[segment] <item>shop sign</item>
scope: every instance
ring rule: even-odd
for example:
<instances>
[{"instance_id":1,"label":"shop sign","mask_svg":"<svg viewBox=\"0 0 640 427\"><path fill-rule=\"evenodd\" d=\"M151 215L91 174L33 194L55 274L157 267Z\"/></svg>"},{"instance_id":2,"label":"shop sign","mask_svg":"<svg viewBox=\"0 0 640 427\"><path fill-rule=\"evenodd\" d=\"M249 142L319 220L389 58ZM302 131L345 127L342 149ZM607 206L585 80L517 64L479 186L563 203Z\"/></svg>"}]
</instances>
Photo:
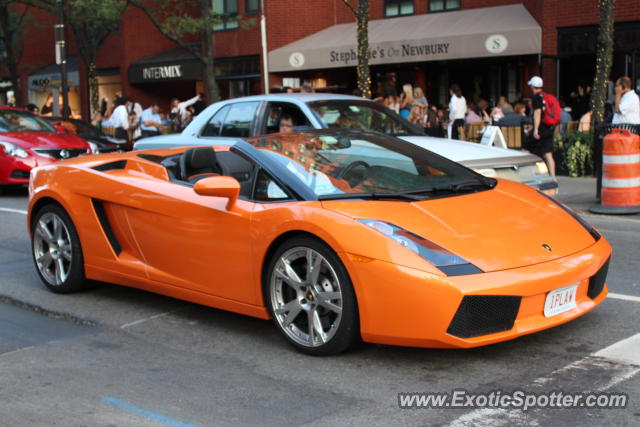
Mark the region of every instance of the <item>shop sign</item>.
<instances>
[{"instance_id":1,"label":"shop sign","mask_svg":"<svg viewBox=\"0 0 640 427\"><path fill-rule=\"evenodd\" d=\"M33 75L28 78L28 85L30 89L44 89L56 87L60 87L62 82L60 74L48 74L42 75ZM79 86L79 73L76 71L72 71L67 74L67 82L68 86Z\"/></svg>"},{"instance_id":2,"label":"shop sign","mask_svg":"<svg viewBox=\"0 0 640 427\"><path fill-rule=\"evenodd\" d=\"M441 57L448 54L451 46L451 42L425 43L402 43L397 45L385 46L371 46L370 51L369 58L372 63L383 63L385 59L395 59L402 58L408 60L426 59L431 56L437 56ZM341 51L332 49L329 53L329 62L335 64L340 63L346 65L355 64L357 61L357 51L352 47L351 49Z\"/></svg>"},{"instance_id":3,"label":"shop sign","mask_svg":"<svg viewBox=\"0 0 640 427\"><path fill-rule=\"evenodd\" d=\"M174 79L178 79L183 77L182 69L182 65L168 65L164 66L147 67L143 68L142 73L143 80L153 80Z\"/></svg>"},{"instance_id":4,"label":"shop sign","mask_svg":"<svg viewBox=\"0 0 640 427\"><path fill-rule=\"evenodd\" d=\"M508 47L508 39L504 35L500 34L495 34L488 37L485 42L485 47L488 52L492 54L499 54L505 51Z\"/></svg>"},{"instance_id":5,"label":"shop sign","mask_svg":"<svg viewBox=\"0 0 640 427\"><path fill-rule=\"evenodd\" d=\"M3 89L12 87L12 82L10 81L0 81L0 89Z\"/></svg>"}]
</instances>

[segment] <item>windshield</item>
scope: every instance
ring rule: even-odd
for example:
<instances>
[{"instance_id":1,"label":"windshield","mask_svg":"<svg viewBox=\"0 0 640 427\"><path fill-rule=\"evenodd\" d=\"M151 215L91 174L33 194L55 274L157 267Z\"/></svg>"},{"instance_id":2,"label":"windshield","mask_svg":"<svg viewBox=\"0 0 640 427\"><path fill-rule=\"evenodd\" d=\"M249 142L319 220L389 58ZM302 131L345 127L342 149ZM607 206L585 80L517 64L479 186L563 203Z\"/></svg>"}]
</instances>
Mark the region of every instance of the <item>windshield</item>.
<instances>
[{"instance_id":1,"label":"windshield","mask_svg":"<svg viewBox=\"0 0 640 427\"><path fill-rule=\"evenodd\" d=\"M308 105L322 123L329 128L354 129L371 130L395 136L424 135L423 131L402 118L386 107L370 101L344 100L326 100L322 101L309 102Z\"/></svg>"},{"instance_id":2,"label":"windshield","mask_svg":"<svg viewBox=\"0 0 640 427\"><path fill-rule=\"evenodd\" d=\"M491 188L486 179L466 168L431 152L398 139L368 132L324 132L283 133L256 138L249 142L282 165L289 179L297 179L311 190L320 199L349 198L351 194L377 198L404 193L416 197L432 197L434 191L458 192L462 187L482 189ZM275 189L268 189L269 197L280 198Z\"/></svg>"},{"instance_id":3,"label":"windshield","mask_svg":"<svg viewBox=\"0 0 640 427\"><path fill-rule=\"evenodd\" d=\"M0 110L0 132L56 132L55 128L37 116L25 111L13 110Z\"/></svg>"}]
</instances>

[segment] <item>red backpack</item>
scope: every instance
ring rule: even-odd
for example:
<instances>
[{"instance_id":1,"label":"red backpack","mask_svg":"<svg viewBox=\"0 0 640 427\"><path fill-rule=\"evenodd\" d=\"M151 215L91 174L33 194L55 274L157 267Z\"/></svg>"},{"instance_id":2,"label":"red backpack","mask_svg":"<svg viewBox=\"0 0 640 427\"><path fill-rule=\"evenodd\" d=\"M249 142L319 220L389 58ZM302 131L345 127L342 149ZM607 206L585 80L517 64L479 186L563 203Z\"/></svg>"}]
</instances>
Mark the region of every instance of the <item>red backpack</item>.
<instances>
[{"instance_id":1,"label":"red backpack","mask_svg":"<svg viewBox=\"0 0 640 427\"><path fill-rule=\"evenodd\" d=\"M543 93L543 102L544 106L542 112L542 123L548 126L554 126L560 123L561 119L562 110L559 102L555 96L547 93Z\"/></svg>"}]
</instances>

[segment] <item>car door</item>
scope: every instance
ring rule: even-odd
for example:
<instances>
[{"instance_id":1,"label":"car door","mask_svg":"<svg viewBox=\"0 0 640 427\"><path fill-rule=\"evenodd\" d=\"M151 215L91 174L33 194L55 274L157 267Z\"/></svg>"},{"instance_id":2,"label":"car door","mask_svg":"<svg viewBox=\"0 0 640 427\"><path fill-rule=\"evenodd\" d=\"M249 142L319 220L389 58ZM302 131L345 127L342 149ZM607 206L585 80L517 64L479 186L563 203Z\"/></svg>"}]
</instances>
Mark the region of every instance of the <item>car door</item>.
<instances>
[{"instance_id":1,"label":"car door","mask_svg":"<svg viewBox=\"0 0 640 427\"><path fill-rule=\"evenodd\" d=\"M255 204L249 201L240 199L231 209L227 209L227 198L202 196L195 193L192 187L172 182L152 186L144 196L145 202L139 209L129 209L128 217L137 242L146 262L148 275L150 279L175 286L250 304L257 304L254 283L254 268L256 264L252 256L252 243L250 221Z\"/></svg>"}]
</instances>

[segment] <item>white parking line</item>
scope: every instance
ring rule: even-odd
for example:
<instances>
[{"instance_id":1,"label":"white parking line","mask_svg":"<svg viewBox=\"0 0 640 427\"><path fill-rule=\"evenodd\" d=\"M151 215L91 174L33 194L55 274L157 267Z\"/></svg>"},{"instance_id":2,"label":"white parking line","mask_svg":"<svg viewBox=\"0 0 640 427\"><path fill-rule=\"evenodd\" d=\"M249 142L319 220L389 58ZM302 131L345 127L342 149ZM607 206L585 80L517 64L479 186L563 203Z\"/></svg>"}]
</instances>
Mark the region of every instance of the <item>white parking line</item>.
<instances>
[{"instance_id":1,"label":"white parking line","mask_svg":"<svg viewBox=\"0 0 640 427\"><path fill-rule=\"evenodd\" d=\"M29 213L25 210L23 210L8 208L4 208L0 207L0 211L4 212L15 213L26 215Z\"/></svg>"},{"instance_id":2,"label":"white parking line","mask_svg":"<svg viewBox=\"0 0 640 427\"><path fill-rule=\"evenodd\" d=\"M615 343L588 356L554 371L547 376L536 379L529 385L532 389L541 387L557 380L561 383L563 378L571 384L575 379L594 369L603 370L611 375L607 382L593 391L605 391L616 385L633 377L640 372L640 333ZM493 408L481 408L469 412L457 418L450 423L449 427L503 426L516 424L536 426L540 425L531 412L527 413L516 409L512 410Z\"/></svg>"},{"instance_id":3,"label":"white parking line","mask_svg":"<svg viewBox=\"0 0 640 427\"><path fill-rule=\"evenodd\" d=\"M623 363L631 364L640 366L640 332L638 334L617 342L595 353L594 356L602 357Z\"/></svg>"},{"instance_id":4,"label":"white parking line","mask_svg":"<svg viewBox=\"0 0 640 427\"><path fill-rule=\"evenodd\" d=\"M640 302L640 297L636 296L622 294L616 293L612 293L610 292L607 296L607 298L610 298L622 300L636 302Z\"/></svg>"}]
</instances>

